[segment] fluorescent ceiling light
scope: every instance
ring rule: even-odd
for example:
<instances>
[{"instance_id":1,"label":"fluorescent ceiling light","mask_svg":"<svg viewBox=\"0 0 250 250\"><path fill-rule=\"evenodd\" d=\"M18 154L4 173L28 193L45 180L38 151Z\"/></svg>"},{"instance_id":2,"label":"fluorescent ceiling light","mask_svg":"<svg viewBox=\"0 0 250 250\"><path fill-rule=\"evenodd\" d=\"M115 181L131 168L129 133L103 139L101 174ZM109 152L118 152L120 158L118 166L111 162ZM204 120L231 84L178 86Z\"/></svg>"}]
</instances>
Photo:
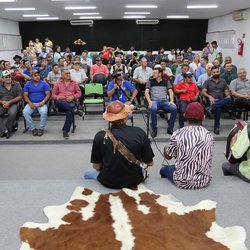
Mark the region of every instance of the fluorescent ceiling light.
<instances>
[{"instance_id":1,"label":"fluorescent ceiling light","mask_svg":"<svg viewBox=\"0 0 250 250\"><path fill-rule=\"evenodd\" d=\"M189 17L190 16L180 15L170 15L166 16L166 18L171 19L188 19Z\"/></svg>"},{"instance_id":2,"label":"fluorescent ceiling light","mask_svg":"<svg viewBox=\"0 0 250 250\"><path fill-rule=\"evenodd\" d=\"M84 17L80 17L80 19L102 19L102 16L82 16Z\"/></svg>"},{"instance_id":3,"label":"fluorescent ceiling light","mask_svg":"<svg viewBox=\"0 0 250 250\"><path fill-rule=\"evenodd\" d=\"M123 16L124 19L133 19L142 18L146 18L146 16L140 15L133 15L129 16Z\"/></svg>"},{"instance_id":4,"label":"fluorescent ceiling light","mask_svg":"<svg viewBox=\"0 0 250 250\"><path fill-rule=\"evenodd\" d=\"M143 9L148 8L158 8L158 6L156 5L127 5L124 7L129 8L145 8Z\"/></svg>"},{"instance_id":5,"label":"fluorescent ceiling light","mask_svg":"<svg viewBox=\"0 0 250 250\"><path fill-rule=\"evenodd\" d=\"M46 14L24 14L23 17L47 17L50 15Z\"/></svg>"},{"instance_id":6,"label":"fluorescent ceiling light","mask_svg":"<svg viewBox=\"0 0 250 250\"><path fill-rule=\"evenodd\" d=\"M3 10L8 11L23 11L36 10L35 8L6 8Z\"/></svg>"},{"instance_id":7,"label":"fluorescent ceiling light","mask_svg":"<svg viewBox=\"0 0 250 250\"><path fill-rule=\"evenodd\" d=\"M190 9L202 9L205 8L203 9L210 8L218 8L218 5L188 5L187 8Z\"/></svg>"},{"instance_id":8,"label":"fluorescent ceiling light","mask_svg":"<svg viewBox=\"0 0 250 250\"><path fill-rule=\"evenodd\" d=\"M68 10L73 10L88 9L96 9L96 6L67 6L63 9Z\"/></svg>"},{"instance_id":9,"label":"fluorescent ceiling light","mask_svg":"<svg viewBox=\"0 0 250 250\"><path fill-rule=\"evenodd\" d=\"M150 12L124 12L125 15L143 15L152 14Z\"/></svg>"},{"instance_id":10,"label":"fluorescent ceiling light","mask_svg":"<svg viewBox=\"0 0 250 250\"><path fill-rule=\"evenodd\" d=\"M40 20L57 20L60 18L58 17L38 17L35 19Z\"/></svg>"},{"instance_id":11,"label":"fluorescent ceiling light","mask_svg":"<svg viewBox=\"0 0 250 250\"><path fill-rule=\"evenodd\" d=\"M73 13L73 15L98 15L101 13L96 12L94 13Z\"/></svg>"},{"instance_id":12,"label":"fluorescent ceiling light","mask_svg":"<svg viewBox=\"0 0 250 250\"><path fill-rule=\"evenodd\" d=\"M0 0L0 2L15 2L15 0Z\"/></svg>"}]
</instances>

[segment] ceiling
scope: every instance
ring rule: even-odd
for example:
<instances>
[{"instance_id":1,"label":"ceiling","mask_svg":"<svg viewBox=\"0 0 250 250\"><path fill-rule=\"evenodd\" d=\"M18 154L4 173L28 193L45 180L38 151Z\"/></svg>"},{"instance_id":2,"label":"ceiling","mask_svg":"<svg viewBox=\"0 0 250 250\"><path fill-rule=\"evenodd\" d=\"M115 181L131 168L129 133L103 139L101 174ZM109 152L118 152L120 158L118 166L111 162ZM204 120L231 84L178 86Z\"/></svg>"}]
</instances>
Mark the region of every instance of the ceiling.
<instances>
[{"instance_id":1,"label":"ceiling","mask_svg":"<svg viewBox=\"0 0 250 250\"><path fill-rule=\"evenodd\" d=\"M36 17L23 17L22 14L48 14L52 17L59 17L59 20L64 20L79 19L80 16L75 16L72 14L77 12L86 13L99 12L103 19L123 19L124 12L137 12L146 11L152 13L146 16L149 18L165 19L167 15L189 15L190 19L206 19L227 14L240 9L250 8L250 0L239 0L235 1L231 0L58 0L54 1L48 0L15 0L15 2L0 2L0 17L17 21L35 21ZM220 7L216 9L188 9L185 7L189 4L216 4ZM124 5L133 4L144 5L149 4L158 5L158 8L154 9L126 9ZM64 6L96 6L97 8L93 10L65 10ZM37 9L33 11L5 11L4 8L16 8L19 7L33 7Z\"/></svg>"}]
</instances>

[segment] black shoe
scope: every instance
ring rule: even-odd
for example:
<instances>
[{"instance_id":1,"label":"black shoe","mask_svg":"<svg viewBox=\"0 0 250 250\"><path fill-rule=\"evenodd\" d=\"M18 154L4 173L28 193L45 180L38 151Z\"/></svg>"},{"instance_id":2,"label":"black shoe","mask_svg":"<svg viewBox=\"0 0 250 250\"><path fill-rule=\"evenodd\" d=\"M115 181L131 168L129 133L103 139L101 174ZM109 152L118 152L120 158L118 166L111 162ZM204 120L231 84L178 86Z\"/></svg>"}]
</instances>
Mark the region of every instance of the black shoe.
<instances>
[{"instance_id":1,"label":"black shoe","mask_svg":"<svg viewBox=\"0 0 250 250\"><path fill-rule=\"evenodd\" d=\"M81 117L83 116L83 112L78 109L73 112Z\"/></svg>"},{"instance_id":2,"label":"black shoe","mask_svg":"<svg viewBox=\"0 0 250 250\"><path fill-rule=\"evenodd\" d=\"M4 134L6 134L6 139L9 139L10 138L12 133L9 131L8 132Z\"/></svg>"},{"instance_id":3,"label":"black shoe","mask_svg":"<svg viewBox=\"0 0 250 250\"><path fill-rule=\"evenodd\" d=\"M210 107L206 107L205 110L206 112L208 117L211 118L213 117L212 111Z\"/></svg>"},{"instance_id":4,"label":"black shoe","mask_svg":"<svg viewBox=\"0 0 250 250\"><path fill-rule=\"evenodd\" d=\"M174 132L174 130L169 128L167 130L167 134L168 134L172 135Z\"/></svg>"},{"instance_id":5,"label":"black shoe","mask_svg":"<svg viewBox=\"0 0 250 250\"><path fill-rule=\"evenodd\" d=\"M152 138L153 138L157 137L157 129L152 129L152 133L151 134Z\"/></svg>"},{"instance_id":6,"label":"black shoe","mask_svg":"<svg viewBox=\"0 0 250 250\"><path fill-rule=\"evenodd\" d=\"M214 134L219 135L220 133L220 132L219 128L215 128L214 130Z\"/></svg>"},{"instance_id":7,"label":"black shoe","mask_svg":"<svg viewBox=\"0 0 250 250\"><path fill-rule=\"evenodd\" d=\"M233 173L228 170L230 169L225 168L227 167L222 166L222 169L224 176L230 176L235 175Z\"/></svg>"},{"instance_id":8,"label":"black shoe","mask_svg":"<svg viewBox=\"0 0 250 250\"><path fill-rule=\"evenodd\" d=\"M69 137L68 131L67 133L64 129L63 134L64 139L68 139Z\"/></svg>"},{"instance_id":9,"label":"black shoe","mask_svg":"<svg viewBox=\"0 0 250 250\"><path fill-rule=\"evenodd\" d=\"M35 127L32 131L32 135L35 136L39 135L38 134L38 131Z\"/></svg>"},{"instance_id":10,"label":"black shoe","mask_svg":"<svg viewBox=\"0 0 250 250\"><path fill-rule=\"evenodd\" d=\"M41 136L44 134L44 130L43 129L39 129L38 132L39 133L36 135Z\"/></svg>"},{"instance_id":11,"label":"black shoe","mask_svg":"<svg viewBox=\"0 0 250 250\"><path fill-rule=\"evenodd\" d=\"M6 137L6 133L5 132L1 132L0 138L1 137L2 138Z\"/></svg>"}]
</instances>

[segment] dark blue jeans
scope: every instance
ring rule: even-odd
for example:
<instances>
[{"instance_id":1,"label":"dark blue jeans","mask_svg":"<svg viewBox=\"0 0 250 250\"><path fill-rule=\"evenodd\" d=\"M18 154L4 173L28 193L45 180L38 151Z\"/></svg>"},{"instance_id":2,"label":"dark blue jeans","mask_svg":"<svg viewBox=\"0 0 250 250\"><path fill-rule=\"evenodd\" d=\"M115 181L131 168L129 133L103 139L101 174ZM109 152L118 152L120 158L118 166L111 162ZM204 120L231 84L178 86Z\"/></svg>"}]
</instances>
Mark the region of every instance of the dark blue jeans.
<instances>
[{"instance_id":1,"label":"dark blue jeans","mask_svg":"<svg viewBox=\"0 0 250 250\"><path fill-rule=\"evenodd\" d=\"M152 129L157 129L157 113L158 109L162 109L166 111L171 113L169 122L168 127L169 129L173 129L174 127L174 123L176 118L177 112L177 108L176 106L171 104L167 101L153 101L152 107L150 109L151 115L151 119L152 125L151 123Z\"/></svg>"},{"instance_id":2,"label":"dark blue jeans","mask_svg":"<svg viewBox=\"0 0 250 250\"><path fill-rule=\"evenodd\" d=\"M58 109L66 112L66 117L65 122L63 128L64 131L69 132L73 121L74 115L74 111L76 108L76 104L73 102L69 102L71 103L64 101L58 100L57 102L56 100L56 105L58 108Z\"/></svg>"},{"instance_id":3,"label":"dark blue jeans","mask_svg":"<svg viewBox=\"0 0 250 250\"><path fill-rule=\"evenodd\" d=\"M179 108L179 113L180 111L179 116L179 124L180 128L184 127L184 114L188 104L190 103L189 101L181 100L179 102L178 100Z\"/></svg>"},{"instance_id":4,"label":"dark blue jeans","mask_svg":"<svg viewBox=\"0 0 250 250\"><path fill-rule=\"evenodd\" d=\"M210 105L212 111L213 109L214 113L214 128L220 128L220 124L221 108L222 108L226 105L232 102L231 98L223 98L221 99L217 99L214 104Z\"/></svg>"},{"instance_id":5,"label":"dark blue jeans","mask_svg":"<svg viewBox=\"0 0 250 250\"><path fill-rule=\"evenodd\" d=\"M175 170L176 170L175 165L167 165L163 166L160 170L160 174L162 178L166 178L170 180L173 184L174 183L173 178L173 174Z\"/></svg>"}]
</instances>

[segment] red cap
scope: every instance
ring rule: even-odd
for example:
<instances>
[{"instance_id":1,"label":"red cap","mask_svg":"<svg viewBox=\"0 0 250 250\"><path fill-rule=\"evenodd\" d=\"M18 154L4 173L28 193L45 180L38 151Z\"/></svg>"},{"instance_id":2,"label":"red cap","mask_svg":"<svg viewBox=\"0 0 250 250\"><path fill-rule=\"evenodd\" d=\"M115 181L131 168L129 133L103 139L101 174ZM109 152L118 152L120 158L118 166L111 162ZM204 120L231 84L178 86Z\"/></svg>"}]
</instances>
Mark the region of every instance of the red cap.
<instances>
[{"instance_id":1,"label":"red cap","mask_svg":"<svg viewBox=\"0 0 250 250\"><path fill-rule=\"evenodd\" d=\"M189 104L186 109L185 114L185 118L189 119L190 118L196 119L198 120L202 120L204 117L204 110L203 106L199 103L197 102L193 102Z\"/></svg>"}]
</instances>

